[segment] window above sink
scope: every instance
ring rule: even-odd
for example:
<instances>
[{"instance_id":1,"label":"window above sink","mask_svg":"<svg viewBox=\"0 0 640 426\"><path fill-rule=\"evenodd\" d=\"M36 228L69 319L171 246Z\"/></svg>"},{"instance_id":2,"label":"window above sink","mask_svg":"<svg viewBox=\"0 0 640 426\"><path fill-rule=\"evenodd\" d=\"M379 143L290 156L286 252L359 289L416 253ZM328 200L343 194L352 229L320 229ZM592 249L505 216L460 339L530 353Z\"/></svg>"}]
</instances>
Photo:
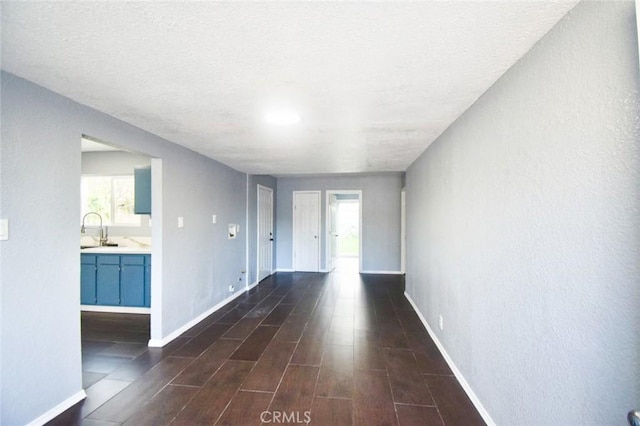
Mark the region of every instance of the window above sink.
<instances>
[{"instance_id":1,"label":"window above sink","mask_svg":"<svg viewBox=\"0 0 640 426\"><path fill-rule=\"evenodd\" d=\"M103 175L99 176L93 175L82 175L81 180L81 215L91 212L97 212L103 217L103 226L141 226L140 216L134 213L134 196L135 192L133 175ZM85 222L85 226L100 226L97 216L89 216Z\"/></svg>"}]
</instances>

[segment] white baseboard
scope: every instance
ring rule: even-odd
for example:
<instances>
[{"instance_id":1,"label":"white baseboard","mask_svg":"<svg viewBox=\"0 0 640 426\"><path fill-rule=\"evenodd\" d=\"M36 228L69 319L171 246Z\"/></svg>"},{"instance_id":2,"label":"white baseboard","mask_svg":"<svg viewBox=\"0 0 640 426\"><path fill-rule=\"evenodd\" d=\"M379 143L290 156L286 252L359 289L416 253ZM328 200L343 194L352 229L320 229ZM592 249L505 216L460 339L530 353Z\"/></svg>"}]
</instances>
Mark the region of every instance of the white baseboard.
<instances>
[{"instance_id":1,"label":"white baseboard","mask_svg":"<svg viewBox=\"0 0 640 426\"><path fill-rule=\"evenodd\" d=\"M448 354L432 329L408 293L405 291L404 295L412 306L433 340L457 379L485 422L489 426L495 426L496 424L482 404L462 374Z\"/></svg>"},{"instance_id":2,"label":"white baseboard","mask_svg":"<svg viewBox=\"0 0 640 426\"><path fill-rule=\"evenodd\" d=\"M56 417L71 407L87 397L87 396L84 390L81 390L46 412L27 424L27 426L42 426Z\"/></svg>"},{"instance_id":3,"label":"white baseboard","mask_svg":"<svg viewBox=\"0 0 640 426\"><path fill-rule=\"evenodd\" d=\"M381 274L400 275L404 274L404 273L400 271L378 270L364 270L359 272L359 273L364 274ZM295 272L295 270L294 269L284 268L279 268L274 272ZM324 273L328 273L332 271L330 271L326 269L322 269L317 272Z\"/></svg>"},{"instance_id":4,"label":"white baseboard","mask_svg":"<svg viewBox=\"0 0 640 426\"><path fill-rule=\"evenodd\" d=\"M246 291L249 291L250 290L259 284L259 282L257 281L249 285L246 289Z\"/></svg>"},{"instance_id":5,"label":"white baseboard","mask_svg":"<svg viewBox=\"0 0 640 426\"><path fill-rule=\"evenodd\" d=\"M150 308L142 307L135 307L113 306L91 305L81 305L81 311L94 312L120 313L141 314L150 314L151 311Z\"/></svg>"},{"instance_id":6,"label":"white baseboard","mask_svg":"<svg viewBox=\"0 0 640 426\"><path fill-rule=\"evenodd\" d=\"M235 293L201 314L181 327L161 339L150 339L148 343L148 347L163 347L197 324L209 316L247 291L246 289L242 291L239 291Z\"/></svg>"}]
</instances>

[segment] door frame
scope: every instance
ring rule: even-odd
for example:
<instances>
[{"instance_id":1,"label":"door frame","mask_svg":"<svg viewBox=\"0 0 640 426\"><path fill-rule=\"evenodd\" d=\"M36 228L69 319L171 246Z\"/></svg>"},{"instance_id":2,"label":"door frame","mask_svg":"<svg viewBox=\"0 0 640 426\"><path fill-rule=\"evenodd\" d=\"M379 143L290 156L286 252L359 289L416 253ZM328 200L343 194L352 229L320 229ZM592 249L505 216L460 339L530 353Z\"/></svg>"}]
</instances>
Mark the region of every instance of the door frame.
<instances>
[{"instance_id":1,"label":"door frame","mask_svg":"<svg viewBox=\"0 0 640 426\"><path fill-rule=\"evenodd\" d=\"M296 222L295 218L296 212L295 206L296 194L307 193L314 193L318 195L318 257L317 262L318 268L318 272L322 272L321 264L322 242L322 201L321 190L297 190L292 192L292 246L291 250L292 269L296 272L296 259L295 255L296 243Z\"/></svg>"},{"instance_id":2,"label":"door frame","mask_svg":"<svg viewBox=\"0 0 640 426\"><path fill-rule=\"evenodd\" d=\"M335 194L328 190L326 194L326 199L325 230L325 242L326 256L325 269L327 272L331 272L335 269L335 265L331 262L335 256L333 249L334 242L333 240L332 229L336 226L332 222L334 218L334 214L331 210L331 201L332 197L335 197ZM336 219L337 217L337 208L338 204L336 198ZM336 251L337 249L337 243L336 245Z\"/></svg>"},{"instance_id":3,"label":"door frame","mask_svg":"<svg viewBox=\"0 0 640 426\"><path fill-rule=\"evenodd\" d=\"M326 207L325 228L326 232L322 233L326 238L330 232L331 228L330 219L331 221L330 208L329 204L331 195L347 194L348 195L358 195L359 211L359 221L358 225L359 237L359 249L358 263L359 261L358 271L361 272L363 263L363 253L362 249L363 245L363 190L326 190ZM329 241L326 241L325 246L326 257L325 270L328 270L329 266L329 260L331 245Z\"/></svg>"},{"instance_id":4,"label":"door frame","mask_svg":"<svg viewBox=\"0 0 640 426\"><path fill-rule=\"evenodd\" d=\"M401 194L401 268L400 273L405 274L406 272L406 218L406 189L402 187Z\"/></svg>"},{"instance_id":5,"label":"door frame","mask_svg":"<svg viewBox=\"0 0 640 426\"><path fill-rule=\"evenodd\" d=\"M271 231L272 235L271 254L271 262L269 270L270 272L268 276L262 279L268 278L267 277L272 275L274 271L273 264L273 251L274 253L273 243L274 239L273 238L274 210L274 198L273 196L274 192L273 188L257 184L257 210L256 239L257 250L256 255L256 282L260 283L260 213L260 190L262 189L266 190L270 193L271 201Z\"/></svg>"}]
</instances>

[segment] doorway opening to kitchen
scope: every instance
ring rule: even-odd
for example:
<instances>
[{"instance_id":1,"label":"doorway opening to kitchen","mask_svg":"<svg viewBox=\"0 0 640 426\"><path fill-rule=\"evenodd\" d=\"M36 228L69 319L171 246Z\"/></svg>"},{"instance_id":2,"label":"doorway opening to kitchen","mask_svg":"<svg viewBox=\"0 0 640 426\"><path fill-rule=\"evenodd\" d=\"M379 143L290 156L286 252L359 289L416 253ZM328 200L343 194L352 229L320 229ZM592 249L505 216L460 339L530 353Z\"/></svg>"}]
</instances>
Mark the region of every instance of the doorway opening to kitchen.
<instances>
[{"instance_id":1,"label":"doorway opening to kitchen","mask_svg":"<svg viewBox=\"0 0 640 426\"><path fill-rule=\"evenodd\" d=\"M358 272L362 270L362 239L361 235L362 213L362 190L328 190L327 195L327 215L327 239L326 243L327 249L327 271L344 272Z\"/></svg>"},{"instance_id":2,"label":"doorway opening to kitchen","mask_svg":"<svg viewBox=\"0 0 640 426\"><path fill-rule=\"evenodd\" d=\"M148 344L154 328L159 329L161 317L160 292L161 258L160 243L161 239L161 226L152 227L151 210L159 226L161 219L161 200L152 200L152 194L161 191L161 160L84 135L81 139L80 214L79 232L80 252L80 295L83 385L85 389L96 384L108 375L113 378L121 371L125 374L133 360L148 351Z\"/></svg>"}]
</instances>

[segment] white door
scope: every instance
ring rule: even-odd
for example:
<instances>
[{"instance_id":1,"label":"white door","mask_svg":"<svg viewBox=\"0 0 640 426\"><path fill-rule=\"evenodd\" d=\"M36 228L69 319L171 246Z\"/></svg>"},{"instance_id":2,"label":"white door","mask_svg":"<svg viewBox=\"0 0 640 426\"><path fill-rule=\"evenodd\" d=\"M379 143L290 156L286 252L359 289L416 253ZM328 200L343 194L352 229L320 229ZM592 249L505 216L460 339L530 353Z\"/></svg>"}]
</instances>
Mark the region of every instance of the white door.
<instances>
[{"instance_id":1,"label":"white door","mask_svg":"<svg viewBox=\"0 0 640 426\"><path fill-rule=\"evenodd\" d=\"M257 202L258 218L257 217L258 263L257 269L258 273L258 282L271 275L272 271L273 257L273 189L258 185L258 198Z\"/></svg>"},{"instance_id":2,"label":"white door","mask_svg":"<svg viewBox=\"0 0 640 426\"><path fill-rule=\"evenodd\" d=\"M294 191L293 195L293 262L294 270L300 271L319 272L320 256L320 191Z\"/></svg>"}]
</instances>

